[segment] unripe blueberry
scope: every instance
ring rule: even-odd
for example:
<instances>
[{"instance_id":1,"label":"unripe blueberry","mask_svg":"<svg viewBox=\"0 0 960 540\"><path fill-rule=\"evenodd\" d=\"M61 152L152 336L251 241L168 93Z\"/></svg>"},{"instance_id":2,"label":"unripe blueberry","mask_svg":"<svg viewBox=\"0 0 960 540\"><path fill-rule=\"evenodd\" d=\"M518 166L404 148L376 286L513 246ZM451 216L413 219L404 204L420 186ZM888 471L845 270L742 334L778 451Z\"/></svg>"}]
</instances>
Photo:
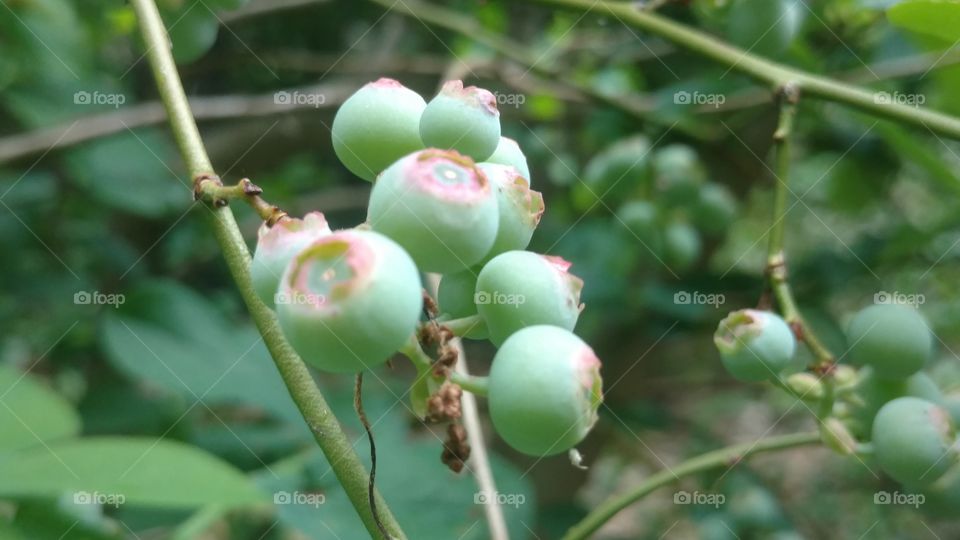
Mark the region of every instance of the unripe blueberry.
<instances>
[{"instance_id":1,"label":"unripe blueberry","mask_svg":"<svg viewBox=\"0 0 960 540\"><path fill-rule=\"evenodd\" d=\"M696 262L700 255L702 244L699 233L691 224L685 221L674 221L666 226L664 230L664 252L666 264L674 270L682 272L687 270Z\"/></svg>"},{"instance_id":2,"label":"unripe blueberry","mask_svg":"<svg viewBox=\"0 0 960 540\"><path fill-rule=\"evenodd\" d=\"M942 393L933 380L925 372L919 372L904 379L892 379L879 377L872 367L863 367L861 372L859 381L856 386L856 394L858 398L856 404L851 410L851 417L856 421L855 432L860 435L869 436L877 413L883 405L897 398L907 396L920 398L939 404L943 399Z\"/></svg>"},{"instance_id":3,"label":"unripe blueberry","mask_svg":"<svg viewBox=\"0 0 960 540\"><path fill-rule=\"evenodd\" d=\"M642 247L638 247L638 251L651 254L660 259L663 255L663 245L664 241L662 228L659 221L659 211L653 203L643 200L633 200L621 206L617 213L617 218L628 228L641 244Z\"/></svg>"},{"instance_id":4,"label":"unripe blueberry","mask_svg":"<svg viewBox=\"0 0 960 540\"><path fill-rule=\"evenodd\" d=\"M254 288L261 300L269 307L274 307L274 298L277 293L281 278L288 264L299 251L317 239L332 233L323 214L319 212L312 212L305 215L303 219L296 218L283 220L268 228L267 223L262 224L258 232L258 240L251 264L251 275Z\"/></svg>"},{"instance_id":5,"label":"unripe blueberry","mask_svg":"<svg viewBox=\"0 0 960 540\"><path fill-rule=\"evenodd\" d=\"M399 245L385 236L372 231L344 230L320 238L299 252L288 266L283 276L277 299L277 310L281 327L296 351L309 363L320 370L332 372L357 372L381 364L410 338L420 317L422 305L422 289L418 270L409 256Z\"/></svg>"},{"instance_id":6,"label":"unripe blueberry","mask_svg":"<svg viewBox=\"0 0 960 540\"><path fill-rule=\"evenodd\" d=\"M733 221L736 215L738 206L736 199L725 185L714 183L707 183L701 187L692 215L693 220L697 227L709 234L722 234Z\"/></svg>"},{"instance_id":7,"label":"unripe blueberry","mask_svg":"<svg viewBox=\"0 0 960 540\"><path fill-rule=\"evenodd\" d=\"M940 407L928 401L912 397L904 397L893 400L882 407L876 417L872 431L872 441L878 464L889 476L901 483L916 486L928 485L940 478L958 459L955 430L948 413Z\"/></svg>"},{"instance_id":8,"label":"unripe blueberry","mask_svg":"<svg viewBox=\"0 0 960 540\"><path fill-rule=\"evenodd\" d=\"M753 382L767 380L779 374L789 363L795 352L796 340L792 331L783 319L772 312L749 309L744 309L731 313L721 321L715 334L714 340L726 370L738 380Z\"/></svg>"},{"instance_id":9,"label":"unripe blueberry","mask_svg":"<svg viewBox=\"0 0 960 540\"><path fill-rule=\"evenodd\" d=\"M602 380L600 374L600 362L590 347L568 330L553 326L538 325L525 328L513 334L498 350L493 361L489 377L488 395L490 415L497 433L512 447L521 452L536 456L552 455L567 451L584 439L596 421L598 408L602 401Z\"/></svg>"},{"instance_id":10,"label":"unripe blueberry","mask_svg":"<svg viewBox=\"0 0 960 540\"><path fill-rule=\"evenodd\" d=\"M854 316L849 325L848 336L851 359L858 364L872 366L877 376L888 378L903 378L919 371L924 367L932 351L932 334L922 315L914 308L897 304L878 304L863 309Z\"/></svg>"},{"instance_id":11,"label":"unripe blueberry","mask_svg":"<svg viewBox=\"0 0 960 540\"><path fill-rule=\"evenodd\" d=\"M513 166L485 163L477 165L485 175L496 192L499 222L496 238L490 250L481 262L481 264L506 251L525 249L529 244L534 231L538 225L544 211L544 203L541 193L531 190L528 183Z\"/></svg>"},{"instance_id":12,"label":"unripe blueberry","mask_svg":"<svg viewBox=\"0 0 960 540\"><path fill-rule=\"evenodd\" d=\"M506 137L501 137L497 146L492 155L485 159L486 162L504 165L511 165L515 167L524 179L530 184L530 172L527 160L516 141Z\"/></svg>"},{"instance_id":13,"label":"unripe blueberry","mask_svg":"<svg viewBox=\"0 0 960 540\"><path fill-rule=\"evenodd\" d=\"M420 136L426 146L445 149L453 149L478 161L484 161L492 155L500 142L500 120L495 96L489 91L473 86L464 87L461 80L447 81L439 93L427 104L420 121Z\"/></svg>"},{"instance_id":14,"label":"unripe blueberry","mask_svg":"<svg viewBox=\"0 0 960 540\"><path fill-rule=\"evenodd\" d=\"M652 159L656 186L664 201L673 205L691 204L696 202L699 190L705 179L705 172L694 149L686 145L680 144L672 144L657 150L654 154Z\"/></svg>"},{"instance_id":15,"label":"unripe blueberry","mask_svg":"<svg viewBox=\"0 0 960 540\"><path fill-rule=\"evenodd\" d=\"M369 201L368 220L373 229L392 238L407 250L422 271L444 273L460 271L476 264L489 252L496 238L499 220L496 195L487 178L470 159L454 151L427 149L409 155L396 162L383 172L374 185Z\"/></svg>"},{"instance_id":16,"label":"unripe blueberry","mask_svg":"<svg viewBox=\"0 0 960 540\"><path fill-rule=\"evenodd\" d=\"M421 116L426 106L424 99L418 94L392 79L382 78L364 86L348 98L338 109L331 128L332 144L337 156L347 169L365 180L373 181L377 175L395 161L412 152L424 148L419 135L419 127Z\"/></svg>"},{"instance_id":17,"label":"unripe blueberry","mask_svg":"<svg viewBox=\"0 0 960 540\"><path fill-rule=\"evenodd\" d=\"M452 318L462 318L478 314L475 299L475 290L480 268L469 269L456 273L444 275L438 285L437 298L441 312ZM471 329L464 337L475 339L487 339L488 335L485 325L479 323L475 328Z\"/></svg>"},{"instance_id":18,"label":"unripe blueberry","mask_svg":"<svg viewBox=\"0 0 960 540\"><path fill-rule=\"evenodd\" d=\"M573 192L575 204L582 209L590 208L597 204L598 196L607 201L616 201L625 200L639 190L641 191L649 187L651 176L650 161L648 157L650 153L649 139L642 135L635 135L618 141L592 158L585 167L583 182L577 182Z\"/></svg>"},{"instance_id":19,"label":"unripe blueberry","mask_svg":"<svg viewBox=\"0 0 960 540\"><path fill-rule=\"evenodd\" d=\"M570 263L559 257L542 255L526 251L510 251L497 256L484 266L478 277L475 298L479 313L486 323L492 343L499 346L513 333L525 327L535 325L552 325L573 331L582 307L579 300L583 282L580 278L569 273Z\"/></svg>"}]
</instances>

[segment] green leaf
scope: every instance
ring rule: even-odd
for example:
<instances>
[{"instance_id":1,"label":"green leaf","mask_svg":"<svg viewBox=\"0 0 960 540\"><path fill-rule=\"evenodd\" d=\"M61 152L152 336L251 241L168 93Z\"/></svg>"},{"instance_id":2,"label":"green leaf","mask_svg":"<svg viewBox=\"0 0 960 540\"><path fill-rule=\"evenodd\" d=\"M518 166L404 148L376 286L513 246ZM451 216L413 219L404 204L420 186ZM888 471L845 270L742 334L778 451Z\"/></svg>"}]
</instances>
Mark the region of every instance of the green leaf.
<instances>
[{"instance_id":1,"label":"green leaf","mask_svg":"<svg viewBox=\"0 0 960 540\"><path fill-rule=\"evenodd\" d=\"M56 439L75 436L80 431L80 419L69 403L29 375L4 366L0 366L0 453L39 445Z\"/></svg>"},{"instance_id":2,"label":"green leaf","mask_svg":"<svg viewBox=\"0 0 960 540\"><path fill-rule=\"evenodd\" d=\"M215 457L179 442L142 438L102 437L75 440L51 444L40 450L33 449L5 455L0 461L0 497L17 498L56 498L69 494L77 504L96 499L100 502L173 508L192 508L214 503L226 506L241 506L266 501L261 491L241 472Z\"/></svg>"},{"instance_id":3,"label":"green leaf","mask_svg":"<svg viewBox=\"0 0 960 540\"><path fill-rule=\"evenodd\" d=\"M279 418L294 422L309 436L300 416L259 335L251 325L229 322L222 313L196 292L173 282L154 281L129 293L123 306L107 314L101 331L101 340L107 356L114 365L128 376L181 395L191 403L201 399L204 404L254 405Z\"/></svg>"},{"instance_id":4,"label":"green leaf","mask_svg":"<svg viewBox=\"0 0 960 540\"><path fill-rule=\"evenodd\" d=\"M960 39L960 2L951 0L912 0L896 4L887 11L888 18L892 24L920 34L936 37L952 44Z\"/></svg>"}]
</instances>

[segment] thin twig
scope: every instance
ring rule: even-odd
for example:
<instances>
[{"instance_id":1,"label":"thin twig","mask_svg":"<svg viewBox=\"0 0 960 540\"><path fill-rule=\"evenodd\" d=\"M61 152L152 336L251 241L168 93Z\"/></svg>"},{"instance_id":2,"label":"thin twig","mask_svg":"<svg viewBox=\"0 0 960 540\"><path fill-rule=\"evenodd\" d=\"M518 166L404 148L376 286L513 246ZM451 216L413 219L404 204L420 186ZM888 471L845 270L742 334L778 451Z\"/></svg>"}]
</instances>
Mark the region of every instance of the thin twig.
<instances>
[{"instance_id":1,"label":"thin twig","mask_svg":"<svg viewBox=\"0 0 960 540\"><path fill-rule=\"evenodd\" d=\"M354 397L354 407L365 430L369 441L371 460L371 466L369 475L368 490L368 496L371 512L376 523L382 535L387 539L392 538L384 526L377 511L376 500L375 482L377 458L375 442L371 426L363 408L362 401L362 391L363 371L357 373L355 380Z\"/></svg>"}]
</instances>

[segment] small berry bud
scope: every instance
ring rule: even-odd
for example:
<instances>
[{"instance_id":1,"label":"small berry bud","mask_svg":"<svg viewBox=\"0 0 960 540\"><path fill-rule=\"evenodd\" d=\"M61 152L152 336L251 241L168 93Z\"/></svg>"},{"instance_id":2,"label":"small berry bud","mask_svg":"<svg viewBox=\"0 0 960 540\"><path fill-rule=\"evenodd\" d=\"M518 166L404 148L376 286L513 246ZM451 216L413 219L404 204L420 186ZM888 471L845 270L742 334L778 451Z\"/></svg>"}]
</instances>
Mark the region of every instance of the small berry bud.
<instances>
[{"instance_id":1,"label":"small berry bud","mask_svg":"<svg viewBox=\"0 0 960 540\"><path fill-rule=\"evenodd\" d=\"M452 151L429 149L405 156L385 170L374 185L369 202L368 220L374 230L389 236L407 250L420 269L427 272L449 273L466 269L480 261L489 251L496 237L499 219L496 196L487 178L470 159Z\"/></svg>"},{"instance_id":2,"label":"small berry bud","mask_svg":"<svg viewBox=\"0 0 960 540\"><path fill-rule=\"evenodd\" d=\"M332 144L337 156L347 169L363 179L371 181L392 163L413 151L424 148L419 135L419 123L426 104L421 96L392 79L382 78L364 86L348 98L338 109L331 128Z\"/></svg>"},{"instance_id":3,"label":"small berry bud","mask_svg":"<svg viewBox=\"0 0 960 540\"><path fill-rule=\"evenodd\" d=\"M774 313L750 309L746 309L733 312L720 322L714 337L714 341L720 353L724 366L731 375L740 380L754 382L765 380L778 375L787 365L793 356L796 346L794 334L784 320Z\"/></svg>"},{"instance_id":4,"label":"small berry bud","mask_svg":"<svg viewBox=\"0 0 960 540\"><path fill-rule=\"evenodd\" d=\"M373 231L343 230L320 238L297 254L288 266L282 278L277 300L277 310L281 327L293 346L303 359L318 369L333 372L356 372L380 365L409 339L416 327L422 308L422 288L417 268L403 249L389 238Z\"/></svg>"},{"instance_id":5,"label":"small berry bud","mask_svg":"<svg viewBox=\"0 0 960 540\"><path fill-rule=\"evenodd\" d=\"M261 300L269 307L274 307L274 298L277 293L280 280L291 259L302 249L317 239L332 233L323 214L319 212L312 212L305 215L303 219L294 218L282 220L270 227L265 223L259 228L257 245L252 259L251 274L254 288Z\"/></svg>"},{"instance_id":6,"label":"small berry bud","mask_svg":"<svg viewBox=\"0 0 960 540\"><path fill-rule=\"evenodd\" d=\"M518 331L503 343L494 358L489 378L488 396L491 419L498 434L512 447L528 455L543 456L566 452L585 438L597 419L597 411L602 401L602 380L600 374L600 362L590 347L569 331L555 326L537 325Z\"/></svg>"},{"instance_id":7,"label":"small berry bud","mask_svg":"<svg viewBox=\"0 0 960 540\"><path fill-rule=\"evenodd\" d=\"M438 95L429 102L423 112L420 122L420 136L426 146L444 149L453 149L478 161L484 161L492 155L500 141L500 121L495 96L489 91L473 86L464 87L461 80L447 81Z\"/></svg>"},{"instance_id":8,"label":"small berry bud","mask_svg":"<svg viewBox=\"0 0 960 540\"><path fill-rule=\"evenodd\" d=\"M571 264L559 257L547 256L525 251L510 251L499 255L485 265L478 277L475 298L479 314L484 319L492 342L496 345L502 344L511 334L527 326L549 324L573 331L581 310L580 295L584 281L567 271Z\"/></svg>"},{"instance_id":9,"label":"small berry bud","mask_svg":"<svg viewBox=\"0 0 960 540\"><path fill-rule=\"evenodd\" d=\"M810 373L802 372L788 376L786 380L786 385L794 392L803 399L810 401L818 401L824 397L824 386L817 376Z\"/></svg>"}]
</instances>

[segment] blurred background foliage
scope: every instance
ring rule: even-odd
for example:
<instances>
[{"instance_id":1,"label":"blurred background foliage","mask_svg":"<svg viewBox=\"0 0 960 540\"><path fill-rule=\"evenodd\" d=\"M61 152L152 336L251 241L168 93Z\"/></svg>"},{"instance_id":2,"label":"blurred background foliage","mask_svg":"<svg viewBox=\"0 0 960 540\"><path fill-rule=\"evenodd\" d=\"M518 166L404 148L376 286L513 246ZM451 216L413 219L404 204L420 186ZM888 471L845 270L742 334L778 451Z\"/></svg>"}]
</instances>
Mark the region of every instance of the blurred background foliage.
<instances>
[{"instance_id":1,"label":"blurred background foliage","mask_svg":"<svg viewBox=\"0 0 960 540\"><path fill-rule=\"evenodd\" d=\"M774 178L767 164L776 114L768 92L740 76L612 19L511 2L397 3L432 22L383 9L389 2L218 0L160 0L180 67L215 165L227 183L248 176L292 215L321 209L336 228L363 222L369 185L351 176L333 154L328 130L338 103L367 81L389 76L429 97L443 80L459 77L498 93L504 133L520 142L548 208L530 249L566 257L584 280L585 310L577 330L603 358L607 396L596 431L580 448L591 468L581 472L561 457L534 461L491 439L499 492L524 495L525 503L505 510L515 538L554 538L606 496L690 455L732 442L814 427L807 411L771 387L736 384L721 369L709 336L727 310L755 305L763 292L763 270ZM0 307L0 538L358 538L365 534L287 394L232 284L165 126L129 4L107 0L4 0L0 14L0 232L3 291ZM930 369L952 405L960 394L957 286L960 176L959 144L822 102L801 102L787 236L791 278L805 313L835 352L846 350L842 329L851 313L883 292L923 295L922 310L935 327L940 360ZM898 488L853 458L841 459L819 448L755 458L728 474L708 474L660 491L618 515L599 538L919 538L929 530L942 538L957 537L956 510L874 505L874 493ZM664 3L660 12L778 61L901 96L921 96L925 105L960 115L960 56L936 23L892 25L884 14L892 1L696 0ZM366 405L380 447L378 484L412 539L485 538L487 533L471 476L451 474L440 462L441 438L410 415L405 393L413 372L402 360L366 379ZM77 487L55 458L68 453L79 461L100 457L135 471L120 484L96 484L101 493L127 493L124 505L83 505L64 495ZM352 378L321 376L318 380L363 456L368 449L351 406ZM323 493L322 506L250 504L271 492ZM674 504L673 494L679 489L727 494L721 507ZM467 343L471 368L484 374L493 351L487 344ZM252 243L259 223L252 211L237 207L239 225ZM323 97L306 107L277 102L275 91ZM464 31L492 35L508 52L482 45ZM123 295L123 305L97 305L96 293Z\"/></svg>"}]
</instances>

